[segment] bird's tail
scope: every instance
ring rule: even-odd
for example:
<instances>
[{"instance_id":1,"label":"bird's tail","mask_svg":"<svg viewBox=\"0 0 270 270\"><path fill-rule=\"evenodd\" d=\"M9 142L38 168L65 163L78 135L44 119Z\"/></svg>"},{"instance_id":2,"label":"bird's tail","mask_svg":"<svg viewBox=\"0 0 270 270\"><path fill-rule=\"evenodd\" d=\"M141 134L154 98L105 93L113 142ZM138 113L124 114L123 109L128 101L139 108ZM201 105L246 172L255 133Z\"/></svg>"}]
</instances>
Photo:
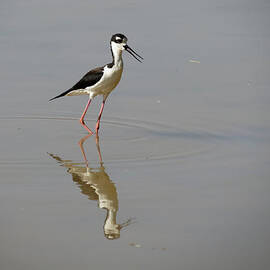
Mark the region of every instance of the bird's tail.
<instances>
[{"instance_id":1,"label":"bird's tail","mask_svg":"<svg viewBox=\"0 0 270 270\"><path fill-rule=\"evenodd\" d=\"M70 89L66 91L48 100L51 101L58 98L62 97L68 94L71 90Z\"/></svg>"}]
</instances>

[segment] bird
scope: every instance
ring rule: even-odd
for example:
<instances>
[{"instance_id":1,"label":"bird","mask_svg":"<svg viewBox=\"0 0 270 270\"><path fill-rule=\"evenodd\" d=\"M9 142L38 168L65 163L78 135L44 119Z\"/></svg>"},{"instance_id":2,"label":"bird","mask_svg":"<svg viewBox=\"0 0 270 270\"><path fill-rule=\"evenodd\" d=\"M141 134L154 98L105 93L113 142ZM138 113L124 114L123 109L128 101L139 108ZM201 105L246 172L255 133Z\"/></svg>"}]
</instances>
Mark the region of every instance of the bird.
<instances>
[{"instance_id":1,"label":"bird","mask_svg":"<svg viewBox=\"0 0 270 270\"><path fill-rule=\"evenodd\" d=\"M110 47L112 55L112 62L108 64L93 69L88 72L73 86L69 89L58 95L50 99L49 101L62 97L67 96L84 95L88 95L89 97L88 101L82 114L79 121L84 128L91 134L93 134L92 130L88 128L85 123L84 118L91 103L91 101L97 96L102 94L103 98L95 128L96 133L97 135L100 127L100 122L101 118L107 98L109 95L115 88L118 84L121 78L123 70L123 64L122 53L124 50L131 54L134 58L140 62L142 62L143 58L131 48L127 44L128 39L124 34L118 33L111 36Z\"/></svg>"}]
</instances>

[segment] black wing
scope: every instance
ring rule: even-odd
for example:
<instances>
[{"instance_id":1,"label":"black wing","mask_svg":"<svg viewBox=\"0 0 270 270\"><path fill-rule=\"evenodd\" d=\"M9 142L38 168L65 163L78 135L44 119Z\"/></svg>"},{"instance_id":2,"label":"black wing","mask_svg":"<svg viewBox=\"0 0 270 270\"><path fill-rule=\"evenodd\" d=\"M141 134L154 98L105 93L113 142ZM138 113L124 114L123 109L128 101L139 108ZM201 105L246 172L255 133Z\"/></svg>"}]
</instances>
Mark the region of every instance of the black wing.
<instances>
[{"instance_id":1,"label":"black wing","mask_svg":"<svg viewBox=\"0 0 270 270\"><path fill-rule=\"evenodd\" d=\"M84 75L80 81L78 82L71 88L66 91L55 97L50 99L50 101L60 97L62 97L66 95L71 92L71 91L80 89L84 89L87 87L93 86L95 84L100 80L103 75L104 67L103 65L103 67L99 67L89 71L88 73Z\"/></svg>"}]
</instances>

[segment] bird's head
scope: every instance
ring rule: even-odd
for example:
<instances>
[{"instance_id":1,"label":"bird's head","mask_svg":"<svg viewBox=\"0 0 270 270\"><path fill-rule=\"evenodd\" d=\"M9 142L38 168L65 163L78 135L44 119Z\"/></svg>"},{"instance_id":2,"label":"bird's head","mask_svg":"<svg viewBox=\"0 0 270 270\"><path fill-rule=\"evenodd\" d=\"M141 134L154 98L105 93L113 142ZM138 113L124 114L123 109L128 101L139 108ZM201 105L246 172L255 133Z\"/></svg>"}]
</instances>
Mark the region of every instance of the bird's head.
<instances>
[{"instance_id":1,"label":"bird's head","mask_svg":"<svg viewBox=\"0 0 270 270\"><path fill-rule=\"evenodd\" d=\"M111 45L113 52L116 51L121 51L125 50L131 54L134 58L140 62L144 59L143 58L127 45L127 40L128 40L126 36L122 34L118 33L119 34L114 34L111 39Z\"/></svg>"}]
</instances>

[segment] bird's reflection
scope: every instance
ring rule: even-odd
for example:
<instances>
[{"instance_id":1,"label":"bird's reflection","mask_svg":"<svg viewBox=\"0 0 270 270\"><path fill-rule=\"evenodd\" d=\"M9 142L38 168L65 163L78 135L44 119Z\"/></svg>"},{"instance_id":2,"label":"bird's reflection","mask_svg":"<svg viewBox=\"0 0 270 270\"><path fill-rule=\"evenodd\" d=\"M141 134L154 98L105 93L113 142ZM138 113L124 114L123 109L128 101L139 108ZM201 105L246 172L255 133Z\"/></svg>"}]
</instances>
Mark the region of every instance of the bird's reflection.
<instances>
[{"instance_id":1,"label":"bird's reflection","mask_svg":"<svg viewBox=\"0 0 270 270\"><path fill-rule=\"evenodd\" d=\"M121 224L117 224L116 218L118 209L118 198L117 191L115 185L111 180L109 176L106 172L102 159L98 136L96 136L96 144L97 150L99 157L99 167L95 168L90 167L85 153L83 144L91 135L90 133L79 141L79 145L85 162L85 166L79 165L69 160L64 160L58 156L53 154L48 154L53 158L59 162L64 167L68 168L67 172L71 174L73 180L80 188L82 194L87 195L89 200L97 200L99 208L106 209L107 213L106 218L104 224L104 234L106 238L111 240L116 239L120 237L120 230L125 227L132 223L130 218L125 222Z\"/></svg>"}]
</instances>

